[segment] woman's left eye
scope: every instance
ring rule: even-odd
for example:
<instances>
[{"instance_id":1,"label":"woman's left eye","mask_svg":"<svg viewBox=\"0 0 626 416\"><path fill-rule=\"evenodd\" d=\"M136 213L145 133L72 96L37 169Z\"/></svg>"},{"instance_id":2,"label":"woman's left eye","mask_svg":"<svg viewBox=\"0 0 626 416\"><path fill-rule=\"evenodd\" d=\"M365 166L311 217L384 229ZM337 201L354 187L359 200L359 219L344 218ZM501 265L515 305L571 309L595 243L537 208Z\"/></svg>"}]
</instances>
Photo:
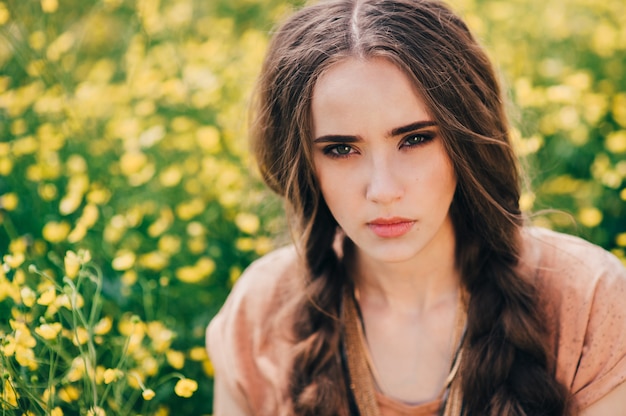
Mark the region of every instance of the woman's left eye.
<instances>
[{"instance_id":1,"label":"woman's left eye","mask_svg":"<svg viewBox=\"0 0 626 416\"><path fill-rule=\"evenodd\" d=\"M425 134L414 134L405 138L402 144L404 146L410 146L408 147L419 145L432 139L432 136Z\"/></svg>"}]
</instances>

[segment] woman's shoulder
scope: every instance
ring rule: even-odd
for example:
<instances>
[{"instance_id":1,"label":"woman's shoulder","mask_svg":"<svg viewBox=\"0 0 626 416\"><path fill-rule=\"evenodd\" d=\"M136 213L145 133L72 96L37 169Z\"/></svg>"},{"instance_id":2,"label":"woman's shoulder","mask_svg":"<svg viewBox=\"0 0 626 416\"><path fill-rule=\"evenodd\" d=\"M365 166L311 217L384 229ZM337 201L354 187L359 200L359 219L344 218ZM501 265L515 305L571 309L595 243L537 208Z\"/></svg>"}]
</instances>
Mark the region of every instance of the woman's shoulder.
<instances>
[{"instance_id":1,"label":"woman's shoulder","mask_svg":"<svg viewBox=\"0 0 626 416\"><path fill-rule=\"evenodd\" d=\"M529 228L524 231L524 245L521 265L535 280L538 298L546 313L546 321L556 359L556 376L573 394L582 409L598 400L626 379L626 304L623 300L626 296L626 269L617 257L600 247L580 238L540 228Z\"/></svg>"},{"instance_id":2,"label":"woman's shoulder","mask_svg":"<svg viewBox=\"0 0 626 416\"><path fill-rule=\"evenodd\" d=\"M254 261L238 279L221 309L208 325L206 344L222 394L215 404L227 413L225 402L229 400L248 414L284 414L288 397L285 388L288 384L289 360L293 344L291 333L293 318L292 307L305 283L305 272L296 250L291 246L278 249Z\"/></svg>"},{"instance_id":3,"label":"woman's shoulder","mask_svg":"<svg viewBox=\"0 0 626 416\"><path fill-rule=\"evenodd\" d=\"M581 284L595 284L600 279L626 279L626 270L620 260L614 255L601 247L579 237L539 227L526 227L523 232L523 246L521 262L522 266L534 269L536 273L545 277L559 277L560 281L566 280L577 281Z\"/></svg>"},{"instance_id":4,"label":"woman's shoulder","mask_svg":"<svg viewBox=\"0 0 626 416\"><path fill-rule=\"evenodd\" d=\"M598 304L609 304L613 302L621 302L626 293L626 268L616 256L599 246L578 237L542 228L532 227L524 230L523 237L524 241L520 263L524 275L534 280L539 297L551 312L565 320L562 324L567 323L569 317L587 315L585 319L589 319L593 315L597 316Z\"/></svg>"},{"instance_id":5,"label":"woman's shoulder","mask_svg":"<svg viewBox=\"0 0 626 416\"><path fill-rule=\"evenodd\" d=\"M254 293L256 298L260 294L273 292L282 288L294 286L297 282L302 282L305 276L304 268L301 258L293 245L283 247L279 248L261 257L251 263L237 280L231 292L236 295L239 294L244 296L250 292Z\"/></svg>"},{"instance_id":6,"label":"woman's shoulder","mask_svg":"<svg viewBox=\"0 0 626 416\"><path fill-rule=\"evenodd\" d=\"M244 313L250 319L258 318L261 322L266 316L273 313L282 308L293 299L294 292L302 289L305 279L305 270L296 249L292 246L285 246L269 253L252 262L237 280L232 289L219 315L232 314L236 315Z\"/></svg>"}]
</instances>

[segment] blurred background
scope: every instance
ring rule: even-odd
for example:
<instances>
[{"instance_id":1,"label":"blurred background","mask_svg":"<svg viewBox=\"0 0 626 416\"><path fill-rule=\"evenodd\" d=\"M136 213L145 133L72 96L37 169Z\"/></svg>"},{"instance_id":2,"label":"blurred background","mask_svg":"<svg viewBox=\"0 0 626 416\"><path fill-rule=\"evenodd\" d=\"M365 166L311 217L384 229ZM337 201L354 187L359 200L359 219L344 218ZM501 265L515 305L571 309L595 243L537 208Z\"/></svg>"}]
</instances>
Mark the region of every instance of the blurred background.
<instances>
[{"instance_id":1,"label":"blurred background","mask_svg":"<svg viewBox=\"0 0 626 416\"><path fill-rule=\"evenodd\" d=\"M1 409L7 415L207 415L212 413L212 366L204 350L204 331L243 269L256 258L288 240L281 203L260 184L248 154L246 125L249 96L261 63L271 28L302 1L250 0L0 0L0 294ZM527 170L528 184L520 202L534 223L588 238L626 261L626 4L621 0L452 0L451 5L464 16L499 68L510 103L514 142Z\"/></svg>"}]
</instances>

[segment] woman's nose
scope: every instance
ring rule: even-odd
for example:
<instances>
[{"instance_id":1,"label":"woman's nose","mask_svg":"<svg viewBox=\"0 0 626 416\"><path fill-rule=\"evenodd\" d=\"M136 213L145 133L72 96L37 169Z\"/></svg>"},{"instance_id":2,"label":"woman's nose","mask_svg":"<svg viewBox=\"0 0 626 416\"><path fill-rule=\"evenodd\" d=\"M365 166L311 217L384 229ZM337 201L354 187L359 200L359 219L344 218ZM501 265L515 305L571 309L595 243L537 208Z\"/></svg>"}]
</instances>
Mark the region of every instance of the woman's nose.
<instances>
[{"instance_id":1,"label":"woman's nose","mask_svg":"<svg viewBox=\"0 0 626 416\"><path fill-rule=\"evenodd\" d=\"M401 175L397 173L398 165L388 158L376 158L369 163L367 177L369 178L366 189L366 199L379 204L389 204L401 199L404 191L401 180Z\"/></svg>"}]
</instances>

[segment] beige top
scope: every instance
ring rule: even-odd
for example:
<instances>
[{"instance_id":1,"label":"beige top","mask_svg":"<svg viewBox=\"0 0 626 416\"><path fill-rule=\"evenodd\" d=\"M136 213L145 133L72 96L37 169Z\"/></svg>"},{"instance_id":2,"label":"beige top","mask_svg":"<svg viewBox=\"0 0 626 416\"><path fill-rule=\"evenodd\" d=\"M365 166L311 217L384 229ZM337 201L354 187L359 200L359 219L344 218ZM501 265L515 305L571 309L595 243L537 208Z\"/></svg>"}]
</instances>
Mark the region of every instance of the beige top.
<instances>
[{"instance_id":1,"label":"beige top","mask_svg":"<svg viewBox=\"0 0 626 416\"><path fill-rule=\"evenodd\" d=\"M520 264L522 271L535 278L541 304L546 308L551 345L557 358L556 377L571 390L581 409L588 407L626 380L626 270L617 258L604 250L578 238L534 227L524 232L524 247ZM290 341L292 294L302 286L302 270L295 249L288 247L276 251L254 262L238 281L222 309L209 325L207 332L207 346L218 379L214 412L216 416L230 416L223 409L236 407L244 415L289 415L290 404L286 389L294 342ZM379 394L377 398L382 416L435 416L440 406L439 400L410 406ZM233 402L225 403L219 397L231 397Z\"/></svg>"}]
</instances>

